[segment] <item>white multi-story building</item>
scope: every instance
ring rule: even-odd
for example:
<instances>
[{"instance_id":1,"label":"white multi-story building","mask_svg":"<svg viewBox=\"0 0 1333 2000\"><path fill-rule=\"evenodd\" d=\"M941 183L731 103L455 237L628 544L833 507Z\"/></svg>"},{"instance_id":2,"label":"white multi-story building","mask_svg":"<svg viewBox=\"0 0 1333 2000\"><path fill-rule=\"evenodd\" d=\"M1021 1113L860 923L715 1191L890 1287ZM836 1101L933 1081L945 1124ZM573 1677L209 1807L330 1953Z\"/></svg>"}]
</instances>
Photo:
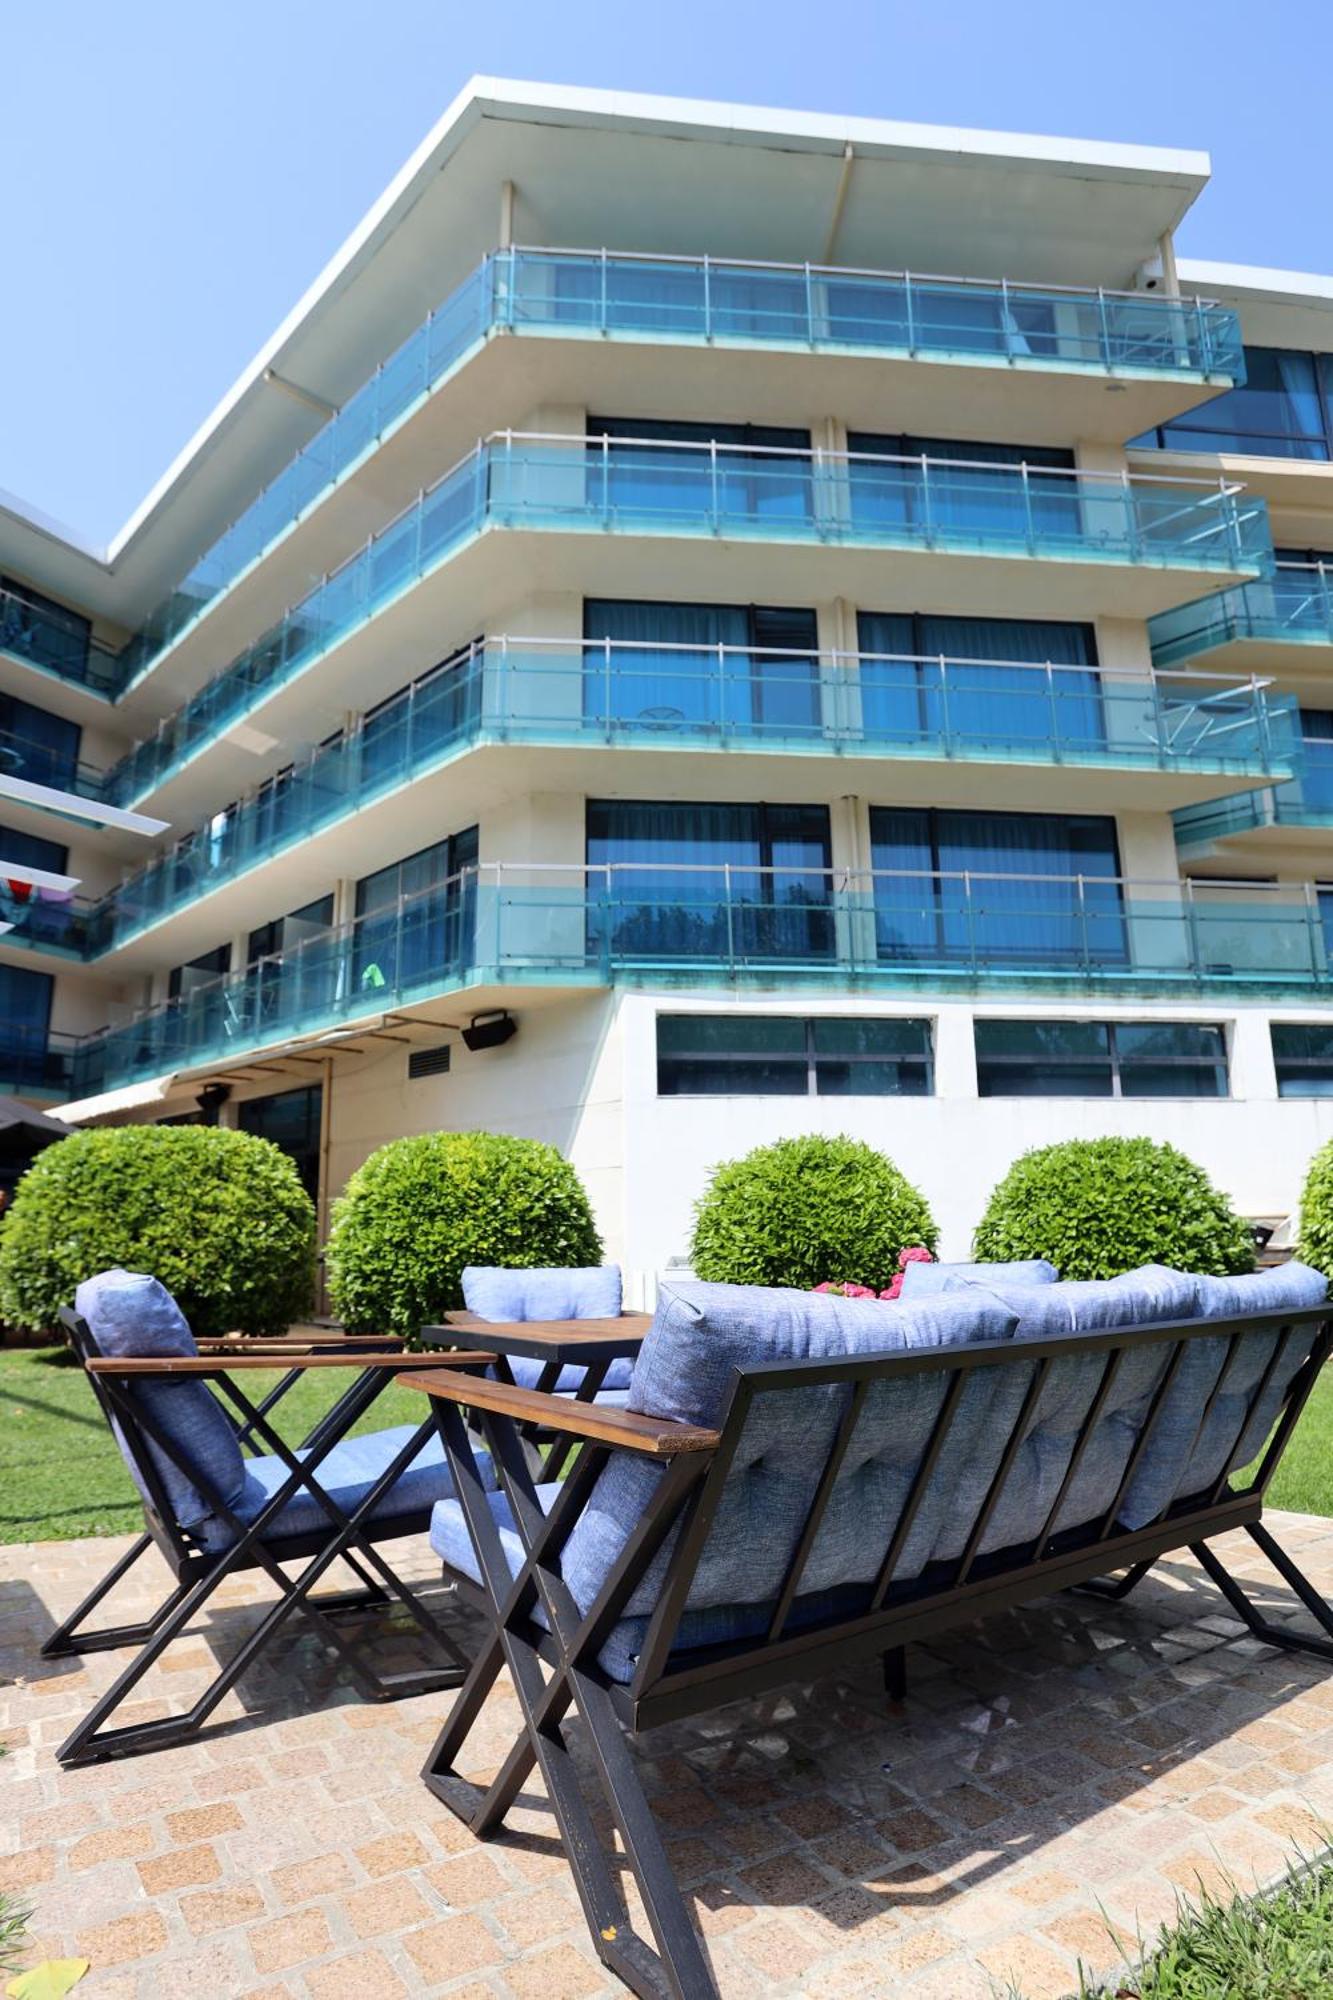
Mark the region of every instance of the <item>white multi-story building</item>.
<instances>
[{"instance_id":1,"label":"white multi-story building","mask_svg":"<svg viewBox=\"0 0 1333 2000\"><path fill-rule=\"evenodd\" d=\"M105 553L10 504L0 522L0 918L3 1085L78 1121L218 1117L292 1149L323 1207L374 1145L406 1131L484 1127L548 1138L572 1157L592 1193L609 1248L641 1283L687 1248L691 1205L714 1162L781 1133L848 1130L884 1148L925 1190L958 1254L994 1181L1023 1147L1070 1134L1145 1133L1184 1145L1252 1215L1287 1213L1312 1150L1332 1134L1333 604L1320 551L1333 549L1333 281L1176 262L1172 235L1209 174L1204 155L476 81L467 89ZM46 785L169 823L160 835L50 816Z\"/></svg>"}]
</instances>

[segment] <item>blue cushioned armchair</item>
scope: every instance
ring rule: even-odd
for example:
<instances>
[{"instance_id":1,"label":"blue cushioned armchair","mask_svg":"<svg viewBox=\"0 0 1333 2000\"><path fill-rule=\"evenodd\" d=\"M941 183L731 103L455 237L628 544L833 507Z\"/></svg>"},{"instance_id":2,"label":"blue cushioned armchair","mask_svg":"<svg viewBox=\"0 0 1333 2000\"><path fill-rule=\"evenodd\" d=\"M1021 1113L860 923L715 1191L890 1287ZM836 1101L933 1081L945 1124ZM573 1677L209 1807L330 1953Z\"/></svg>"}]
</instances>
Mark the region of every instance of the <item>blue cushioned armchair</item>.
<instances>
[{"instance_id":1,"label":"blue cushioned armchair","mask_svg":"<svg viewBox=\"0 0 1333 2000\"><path fill-rule=\"evenodd\" d=\"M459 1684L466 1657L423 1600L391 1569L380 1544L424 1533L434 1505L453 1491L444 1454L433 1424L399 1426L352 1438L349 1433L399 1373L428 1363L432 1357L368 1351L359 1343L283 1355L284 1382L257 1406L242 1386L248 1371L273 1369L277 1354L240 1348L201 1354L173 1298L156 1279L114 1270L80 1286L74 1311L61 1316L144 1504L145 1532L42 1646L47 1657L136 1645L139 1653L56 1752L63 1765L77 1764L169 1745L193 1733L296 1610L338 1654L365 1695L378 1700ZM252 1634L185 1715L108 1729L109 1719L170 1643L200 1614L225 1576L256 1568L267 1574L280 1594ZM390 1678L378 1673L364 1646L338 1627L336 1613L396 1602L406 1609L444 1665ZM299 1447L291 1447L274 1428L269 1414L282 1389L308 1369L348 1370L352 1383ZM153 1615L141 1624L87 1630L87 1619L152 1546L172 1572L173 1587ZM358 1577L358 1588L313 1598L311 1591L338 1558ZM294 1581L281 1566L302 1563ZM488 1357L463 1355L463 1368Z\"/></svg>"}]
</instances>

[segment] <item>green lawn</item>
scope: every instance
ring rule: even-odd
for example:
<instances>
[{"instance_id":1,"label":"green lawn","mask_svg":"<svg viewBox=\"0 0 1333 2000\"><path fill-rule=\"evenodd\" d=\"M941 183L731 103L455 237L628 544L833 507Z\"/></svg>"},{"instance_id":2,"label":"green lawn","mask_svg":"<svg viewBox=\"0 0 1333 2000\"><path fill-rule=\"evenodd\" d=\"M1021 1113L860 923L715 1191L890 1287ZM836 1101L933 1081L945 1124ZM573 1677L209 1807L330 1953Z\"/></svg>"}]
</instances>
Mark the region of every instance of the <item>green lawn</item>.
<instances>
[{"instance_id":1,"label":"green lawn","mask_svg":"<svg viewBox=\"0 0 1333 2000\"><path fill-rule=\"evenodd\" d=\"M141 1525L141 1511L129 1475L82 1372L64 1349L0 1351L0 1544L132 1532ZM328 1369L309 1372L274 1410L275 1429L288 1441L298 1441L353 1377L349 1371ZM427 1399L415 1392L393 1386L384 1391L358 1429L375 1429L424 1419ZM246 1371L243 1387L255 1403L278 1381L280 1371Z\"/></svg>"}]
</instances>

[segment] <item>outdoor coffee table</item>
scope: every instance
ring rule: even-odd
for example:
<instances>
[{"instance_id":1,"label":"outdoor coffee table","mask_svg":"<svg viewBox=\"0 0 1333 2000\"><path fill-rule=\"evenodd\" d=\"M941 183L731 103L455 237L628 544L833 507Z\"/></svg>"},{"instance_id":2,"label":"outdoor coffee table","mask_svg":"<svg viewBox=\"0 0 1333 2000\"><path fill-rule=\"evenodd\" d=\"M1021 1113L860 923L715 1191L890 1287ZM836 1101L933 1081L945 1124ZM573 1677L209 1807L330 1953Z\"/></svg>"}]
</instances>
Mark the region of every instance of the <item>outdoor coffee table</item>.
<instances>
[{"instance_id":1,"label":"outdoor coffee table","mask_svg":"<svg viewBox=\"0 0 1333 2000\"><path fill-rule=\"evenodd\" d=\"M632 1312L600 1319L514 1322L485 1321L466 1311L449 1312L442 1324L422 1326L420 1336L425 1349L466 1348L469 1352L488 1351L495 1355L495 1380L516 1387L508 1356L536 1359L542 1367L535 1391L552 1394L565 1366L586 1371L569 1400L593 1404L613 1360L635 1358L651 1325L653 1314ZM568 1439L556 1439L546 1459L542 1476L549 1481L557 1478L574 1444ZM551 1442L552 1433L537 1424L520 1423L520 1433L528 1443Z\"/></svg>"}]
</instances>

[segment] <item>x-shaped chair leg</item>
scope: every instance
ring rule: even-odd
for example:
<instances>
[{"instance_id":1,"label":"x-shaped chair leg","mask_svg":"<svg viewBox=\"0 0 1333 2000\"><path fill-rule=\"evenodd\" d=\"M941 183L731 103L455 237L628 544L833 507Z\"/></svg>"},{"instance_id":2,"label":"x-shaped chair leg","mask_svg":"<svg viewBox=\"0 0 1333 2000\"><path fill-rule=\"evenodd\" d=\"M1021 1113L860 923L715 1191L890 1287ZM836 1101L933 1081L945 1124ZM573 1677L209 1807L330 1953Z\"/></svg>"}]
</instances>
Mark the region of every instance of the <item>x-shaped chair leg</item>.
<instances>
[{"instance_id":1,"label":"x-shaped chair leg","mask_svg":"<svg viewBox=\"0 0 1333 2000\"><path fill-rule=\"evenodd\" d=\"M483 1432L502 1482L525 1553L517 1575L511 1572L497 1526L470 1455L460 1410L451 1404L436 1411L493 1616L493 1633L469 1676L422 1775L432 1790L483 1838L497 1828L534 1763L541 1771L598 1956L645 2000L716 2000L716 1986L673 1873L622 1726L596 1667L597 1655L648 1566L697 1488L705 1466L678 1457L663 1473L664 1490L633 1531L595 1603L583 1614L558 1572L558 1554L583 1504L583 1492L563 1490L549 1516L543 1513L514 1425L480 1411ZM525 1725L490 1788L484 1793L458 1776L453 1763L502 1664L509 1667ZM583 1722L596 1771L644 1902L656 1950L635 1932L591 1816L565 1732L571 1707ZM585 1446L565 1483L587 1487L606 1455ZM557 1656L548 1674L532 1630L537 1598Z\"/></svg>"},{"instance_id":2,"label":"x-shaped chair leg","mask_svg":"<svg viewBox=\"0 0 1333 2000\"><path fill-rule=\"evenodd\" d=\"M1260 1522L1246 1524L1246 1531L1327 1636L1309 1634L1273 1622L1260 1611L1241 1584L1206 1541L1191 1546L1191 1551L1232 1609L1254 1636L1282 1650L1307 1652L1324 1659L1333 1660L1333 1610L1296 1564Z\"/></svg>"},{"instance_id":3,"label":"x-shaped chair leg","mask_svg":"<svg viewBox=\"0 0 1333 2000\"><path fill-rule=\"evenodd\" d=\"M156 1620L148 1642L56 1752L61 1764L82 1763L180 1742L195 1732L295 1610L301 1610L320 1636L347 1664L362 1692L371 1699L387 1699L396 1694L432 1691L463 1679L466 1657L420 1601L389 1570L362 1532L377 1505L418 1453L430 1426L423 1424L349 1516L337 1506L313 1475L338 1438L327 1434L306 1460L298 1460L241 1396L242 1414L274 1442L290 1474L252 1523L242 1523L215 1491L206 1494L235 1539L198 1581L178 1589L171 1610ZM108 1730L102 1726L243 1558L262 1568L281 1593L278 1601L185 1715ZM314 1585L354 1543L404 1603L424 1632L437 1639L453 1663L448 1669L387 1681L367 1668L360 1652L309 1597ZM288 1578L262 1537L293 1496L304 1487L330 1513L330 1539L295 1580ZM207 1484L145 1410L138 1409L137 1419L158 1445L198 1485ZM368 1376L360 1405L349 1412L349 1424L384 1386ZM124 1393L113 1386L109 1391L113 1400Z\"/></svg>"},{"instance_id":4,"label":"x-shaped chair leg","mask_svg":"<svg viewBox=\"0 0 1333 2000\"><path fill-rule=\"evenodd\" d=\"M177 1584L147 1620L127 1625L101 1628L84 1634L80 1629L84 1621L150 1548L155 1547L152 1536L144 1533L113 1566L73 1612L44 1641L40 1649L42 1657L53 1658L146 1643L181 1601L188 1586Z\"/></svg>"}]
</instances>

